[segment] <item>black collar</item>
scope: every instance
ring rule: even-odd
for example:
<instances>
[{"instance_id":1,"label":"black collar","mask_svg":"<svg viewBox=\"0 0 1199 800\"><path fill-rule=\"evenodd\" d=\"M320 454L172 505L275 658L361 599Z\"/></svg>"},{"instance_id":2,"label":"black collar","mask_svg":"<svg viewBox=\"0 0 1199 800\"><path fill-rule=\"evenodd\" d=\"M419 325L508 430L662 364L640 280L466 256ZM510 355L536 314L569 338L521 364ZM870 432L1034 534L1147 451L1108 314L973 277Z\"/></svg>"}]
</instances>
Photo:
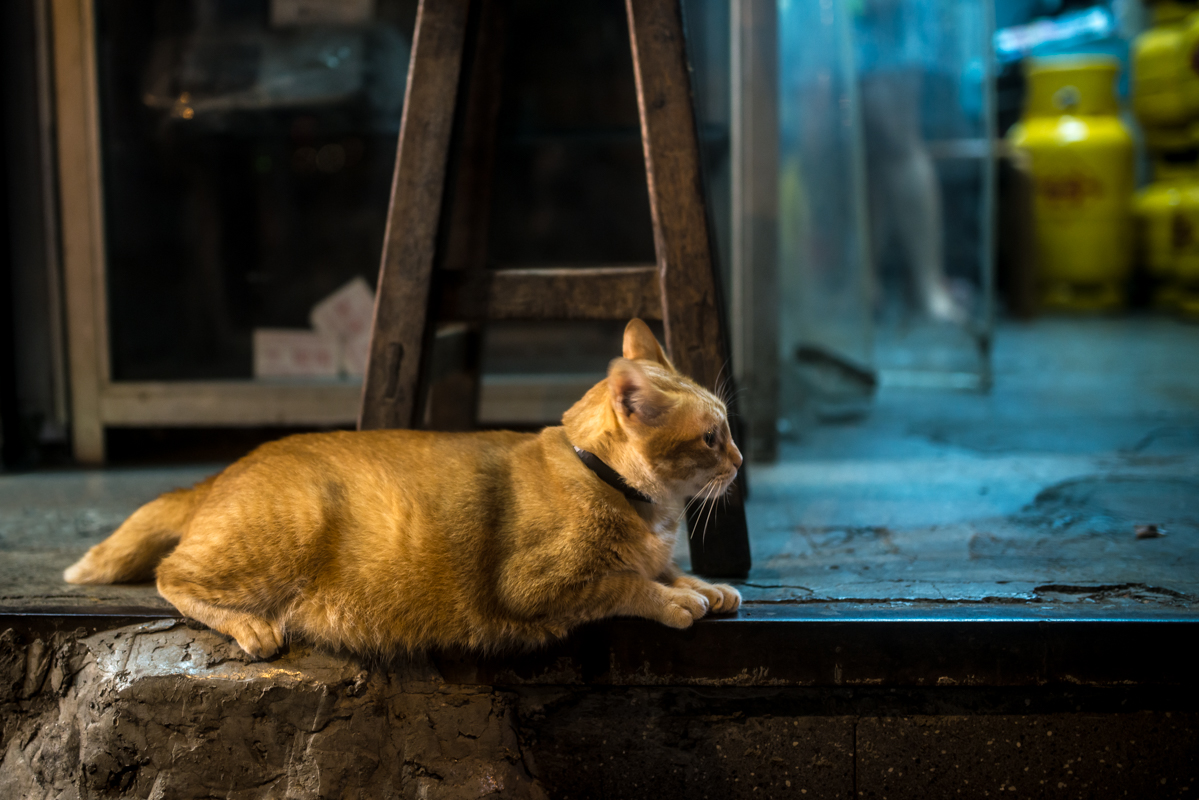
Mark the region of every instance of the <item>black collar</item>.
<instances>
[{"instance_id":1,"label":"black collar","mask_svg":"<svg viewBox=\"0 0 1199 800\"><path fill-rule=\"evenodd\" d=\"M604 482L623 494L626 498L652 504L653 500L632 486L618 473L593 453L572 445L580 460Z\"/></svg>"}]
</instances>

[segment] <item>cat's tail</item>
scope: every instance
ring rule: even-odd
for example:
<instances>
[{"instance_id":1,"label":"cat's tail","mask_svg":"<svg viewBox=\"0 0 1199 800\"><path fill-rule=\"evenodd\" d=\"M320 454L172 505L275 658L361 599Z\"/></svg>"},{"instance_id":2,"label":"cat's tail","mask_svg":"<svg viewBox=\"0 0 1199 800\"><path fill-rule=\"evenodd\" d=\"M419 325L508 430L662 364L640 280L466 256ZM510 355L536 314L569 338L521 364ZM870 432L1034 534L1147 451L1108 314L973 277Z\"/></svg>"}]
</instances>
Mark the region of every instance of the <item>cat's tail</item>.
<instances>
[{"instance_id":1,"label":"cat's tail","mask_svg":"<svg viewBox=\"0 0 1199 800\"><path fill-rule=\"evenodd\" d=\"M151 581L158 563L173 550L186 530L196 510L207 496L217 476L213 476L188 489L178 489L164 494L137 510L108 538L93 547L77 562L63 572L65 582L76 584L102 584Z\"/></svg>"}]
</instances>

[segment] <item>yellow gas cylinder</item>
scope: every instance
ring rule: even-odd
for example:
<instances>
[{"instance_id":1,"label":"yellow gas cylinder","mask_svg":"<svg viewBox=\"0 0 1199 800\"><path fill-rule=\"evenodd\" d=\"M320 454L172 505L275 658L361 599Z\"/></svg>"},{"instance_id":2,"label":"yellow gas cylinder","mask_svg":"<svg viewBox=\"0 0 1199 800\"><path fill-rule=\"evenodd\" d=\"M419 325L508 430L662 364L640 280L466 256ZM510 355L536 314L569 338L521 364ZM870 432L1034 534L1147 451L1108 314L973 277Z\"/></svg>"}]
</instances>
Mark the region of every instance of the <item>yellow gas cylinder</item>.
<instances>
[{"instance_id":1,"label":"yellow gas cylinder","mask_svg":"<svg viewBox=\"0 0 1199 800\"><path fill-rule=\"evenodd\" d=\"M1131 90L1133 111L1151 139L1158 129L1176 129L1185 126L1199 110L1199 77L1191 67L1190 52L1187 46L1188 35L1187 16L1195 10L1195 4L1165 0L1153 5L1153 26L1139 35L1131 46Z\"/></svg>"},{"instance_id":2,"label":"yellow gas cylinder","mask_svg":"<svg viewBox=\"0 0 1199 800\"><path fill-rule=\"evenodd\" d=\"M1132 259L1131 200L1134 186L1132 137L1119 117L1114 82L1120 66L1114 58L1099 56L1068 56L1033 60L1028 70L1028 93L1024 116L1007 134L1011 144L1029 155L1034 183L1034 217L1042 302L1046 307L1080 310L1101 310L1122 306Z\"/></svg>"},{"instance_id":3,"label":"yellow gas cylinder","mask_svg":"<svg viewBox=\"0 0 1199 800\"><path fill-rule=\"evenodd\" d=\"M1141 261L1151 276L1162 281L1174 274L1176 242L1181 231L1176 224L1176 215L1185 194L1196 189L1194 159L1186 161L1162 159L1155 164L1155 180L1133 195L1133 213L1137 224Z\"/></svg>"},{"instance_id":4,"label":"yellow gas cylinder","mask_svg":"<svg viewBox=\"0 0 1199 800\"><path fill-rule=\"evenodd\" d=\"M1172 226L1173 266L1157 289L1155 298L1158 304L1175 309L1189 316L1199 316L1199 178L1192 172L1190 180L1179 181L1179 201L1174 213Z\"/></svg>"},{"instance_id":5,"label":"yellow gas cylinder","mask_svg":"<svg viewBox=\"0 0 1199 800\"><path fill-rule=\"evenodd\" d=\"M1199 13L1191 13L1182 20L1181 63L1185 66L1187 73L1180 83L1183 101L1186 110L1192 120L1199 116Z\"/></svg>"},{"instance_id":6,"label":"yellow gas cylinder","mask_svg":"<svg viewBox=\"0 0 1199 800\"><path fill-rule=\"evenodd\" d=\"M1193 228L1189 218L1181 212L1185 206L1199 211L1199 177L1196 173L1195 150L1165 154L1155 165L1155 181L1137 192L1133 200L1133 212L1136 223L1140 260L1153 283L1156 305L1174 307L1174 285L1179 251L1199 247L1199 228Z\"/></svg>"}]
</instances>

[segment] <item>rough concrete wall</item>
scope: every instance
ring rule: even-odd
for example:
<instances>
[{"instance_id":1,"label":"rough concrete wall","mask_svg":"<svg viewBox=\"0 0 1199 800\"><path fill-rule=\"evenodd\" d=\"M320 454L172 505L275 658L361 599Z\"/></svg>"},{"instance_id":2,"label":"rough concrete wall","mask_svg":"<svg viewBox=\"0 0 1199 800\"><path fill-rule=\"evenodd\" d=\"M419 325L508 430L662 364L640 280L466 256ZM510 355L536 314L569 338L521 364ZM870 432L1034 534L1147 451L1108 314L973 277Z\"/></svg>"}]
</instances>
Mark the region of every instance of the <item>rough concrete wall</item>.
<instances>
[{"instance_id":1,"label":"rough concrete wall","mask_svg":"<svg viewBox=\"0 0 1199 800\"><path fill-rule=\"evenodd\" d=\"M1039 700L1029 713L1012 713L1037 693L1027 690L982 702L966 693L931 694L892 702L888 693L809 691L794 688L592 687L527 688L522 690L519 710L525 759L538 779L564 800L612 800L616 798L750 800L754 798L931 800L952 797L1029 797L1075 800L1102 798L1192 798L1199 789L1199 718L1189 701L1179 701L1191 711L1112 712L1122 704L1119 698L1105 700L1102 713L1045 711L1045 705L1075 709L1068 695Z\"/></svg>"},{"instance_id":2,"label":"rough concrete wall","mask_svg":"<svg viewBox=\"0 0 1199 800\"><path fill-rule=\"evenodd\" d=\"M817 800L854 797L854 717L846 715L795 715L783 707L767 708L775 691L728 689L657 689L633 687L609 691L569 688L534 689L522 693L520 711L525 749L532 770L564 800L609 800L613 798L728 800L735 798L799 798Z\"/></svg>"},{"instance_id":3,"label":"rough concrete wall","mask_svg":"<svg viewBox=\"0 0 1199 800\"><path fill-rule=\"evenodd\" d=\"M0 800L174 798L506 798L701 800L752 798L916 798L997 796L1054 798L1193 797L1199 789L1199 703L1193 692L1168 690L1145 697L1106 689L977 688L847 689L758 686L680 686L524 685L508 691L446 682L433 663L418 660L374 665L297 646L271 662L251 663L225 637L170 620L84 636L67 632L24 641L10 630L0 634Z\"/></svg>"},{"instance_id":4,"label":"rough concrete wall","mask_svg":"<svg viewBox=\"0 0 1199 800\"><path fill-rule=\"evenodd\" d=\"M45 798L475 798L493 794L517 798L546 797L523 763L514 720L514 698L484 687L446 685L425 663L406 663L368 671L351 659L295 648L284 660L249 664L237 649L217 634L168 621L107 632L79 640L68 634L22 644L10 630L0 639L0 705L3 709L0 775L4 798Z\"/></svg>"}]
</instances>

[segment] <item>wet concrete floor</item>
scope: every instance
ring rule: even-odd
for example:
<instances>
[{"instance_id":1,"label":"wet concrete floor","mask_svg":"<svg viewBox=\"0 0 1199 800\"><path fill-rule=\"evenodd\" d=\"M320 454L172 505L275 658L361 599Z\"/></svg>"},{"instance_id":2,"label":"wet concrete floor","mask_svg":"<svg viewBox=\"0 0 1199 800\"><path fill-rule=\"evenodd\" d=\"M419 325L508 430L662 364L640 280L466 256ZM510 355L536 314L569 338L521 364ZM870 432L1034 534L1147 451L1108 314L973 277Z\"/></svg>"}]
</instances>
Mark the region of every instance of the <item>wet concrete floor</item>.
<instances>
[{"instance_id":1,"label":"wet concrete floor","mask_svg":"<svg viewBox=\"0 0 1199 800\"><path fill-rule=\"evenodd\" d=\"M853 422L812 426L783 444L777 464L752 466L748 510L755 567L742 586L747 613L781 604L845 604L846 613L866 607L992 607L1002 615L1024 606L1105 609L1124 615L1194 612L1199 594L1199 327L1156 317L1102 320L1049 320L1000 326L994 351L995 387L988 393L883 388L866 418ZM221 468L220 463L166 468L59 471L0 475L0 609L169 609L150 586L74 587L60 581L61 570L115 528L130 512L162 491L192 483ZM1145 525L1163 535L1137 539L1136 530Z\"/></svg>"}]
</instances>

